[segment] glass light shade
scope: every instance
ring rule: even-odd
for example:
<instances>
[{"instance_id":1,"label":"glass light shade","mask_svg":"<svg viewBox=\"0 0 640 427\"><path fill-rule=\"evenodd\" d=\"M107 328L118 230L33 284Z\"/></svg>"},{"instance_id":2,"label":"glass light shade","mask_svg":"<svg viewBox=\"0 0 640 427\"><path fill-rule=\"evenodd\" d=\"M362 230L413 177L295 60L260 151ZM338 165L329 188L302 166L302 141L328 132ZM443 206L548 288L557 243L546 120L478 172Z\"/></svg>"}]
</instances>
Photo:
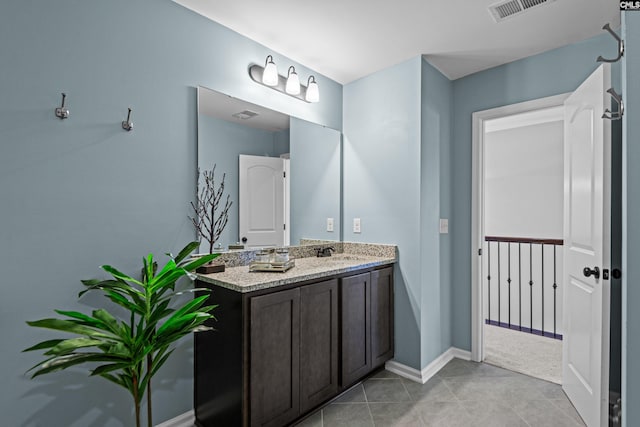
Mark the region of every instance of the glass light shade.
<instances>
[{"instance_id":1,"label":"glass light shade","mask_svg":"<svg viewBox=\"0 0 640 427\"><path fill-rule=\"evenodd\" d=\"M319 102L319 89L314 76L310 76L309 79L305 97L306 101L313 103L315 103Z\"/></svg>"},{"instance_id":2,"label":"glass light shade","mask_svg":"<svg viewBox=\"0 0 640 427\"><path fill-rule=\"evenodd\" d=\"M292 65L289 69L285 90L289 94L294 95L298 95L300 92L300 83L299 78Z\"/></svg>"},{"instance_id":3,"label":"glass light shade","mask_svg":"<svg viewBox=\"0 0 640 427\"><path fill-rule=\"evenodd\" d=\"M268 86L277 86L279 78L276 66L270 54L267 58L263 72L262 79L262 83Z\"/></svg>"}]
</instances>

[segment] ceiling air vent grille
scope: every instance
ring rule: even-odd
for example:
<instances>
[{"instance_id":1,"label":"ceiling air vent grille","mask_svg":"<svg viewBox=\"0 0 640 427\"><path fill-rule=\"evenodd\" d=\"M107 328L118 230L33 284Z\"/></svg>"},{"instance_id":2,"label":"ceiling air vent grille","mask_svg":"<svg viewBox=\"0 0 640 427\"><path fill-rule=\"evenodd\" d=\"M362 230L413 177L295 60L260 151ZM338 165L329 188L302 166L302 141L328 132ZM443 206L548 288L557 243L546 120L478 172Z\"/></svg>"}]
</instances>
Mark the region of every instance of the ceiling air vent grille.
<instances>
[{"instance_id":1,"label":"ceiling air vent grille","mask_svg":"<svg viewBox=\"0 0 640 427\"><path fill-rule=\"evenodd\" d=\"M234 117L238 119L245 120L250 119L259 115L259 113L249 110L245 110L240 112L239 112L232 115L232 117Z\"/></svg>"},{"instance_id":2,"label":"ceiling air vent grille","mask_svg":"<svg viewBox=\"0 0 640 427\"><path fill-rule=\"evenodd\" d=\"M501 2L490 6L489 11L496 22L500 22L508 18L519 15L532 8L554 2L556 0L509 0L505 2Z\"/></svg>"}]
</instances>

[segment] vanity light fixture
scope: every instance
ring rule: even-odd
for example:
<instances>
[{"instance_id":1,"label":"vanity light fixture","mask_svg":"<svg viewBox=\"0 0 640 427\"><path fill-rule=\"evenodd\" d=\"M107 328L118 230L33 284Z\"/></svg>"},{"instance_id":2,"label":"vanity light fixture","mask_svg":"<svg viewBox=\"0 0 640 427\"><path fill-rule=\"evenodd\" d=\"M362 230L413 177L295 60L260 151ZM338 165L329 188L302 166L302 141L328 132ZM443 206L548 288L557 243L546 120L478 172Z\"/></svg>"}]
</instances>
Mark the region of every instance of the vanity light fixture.
<instances>
[{"instance_id":1,"label":"vanity light fixture","mask_svg":"<svg viewBox=\"0 0 640 427\"><path fill-rule=\"evenodd\" d=\"M266 59L265 64L264 70L262 74L262 83L268 86L277 86L279 82L279 77L276 66L271 55L268 55Z\"/></svg>"},{"instance_id":2,"label":"vanity light fixture","mask_svg":"<svg viewBox=\"0 0 640 427\"><path fill-rule=\"evenodd\" d=\"M319 102L319 91L317 83L313 75L308 78L306 94L305 98L306 102L315 103Z\"/></svg>"},{"instance_id":3,"label":"vanity light fixture","mask_svg":"<svg viewBox=\"0 0 640 427\"><path fill-rule=\"evenodd\" d=\"M319 89L314 75L309 77L306 86L300 83L300 79L296 71L294 66L290 66L286 77L278 74L276 66L271 55L268 55L265 61L265 67L255 64L249 65L249 74L252 80L260 84L303 101L310 103L315 103L319 102Z\"/></svg>"},{"instance_id":4,"label":"vanity light fixture","mask_svg":"<svg viewBox=\"0 0 640 427\"><path fill-rule=\"evenodd\" d=\"M288 94L295 95L300 94L300 81L298 75L295 70L295 66L289 66L288 73L285 90Z\"/></svg>"}]
</instances>

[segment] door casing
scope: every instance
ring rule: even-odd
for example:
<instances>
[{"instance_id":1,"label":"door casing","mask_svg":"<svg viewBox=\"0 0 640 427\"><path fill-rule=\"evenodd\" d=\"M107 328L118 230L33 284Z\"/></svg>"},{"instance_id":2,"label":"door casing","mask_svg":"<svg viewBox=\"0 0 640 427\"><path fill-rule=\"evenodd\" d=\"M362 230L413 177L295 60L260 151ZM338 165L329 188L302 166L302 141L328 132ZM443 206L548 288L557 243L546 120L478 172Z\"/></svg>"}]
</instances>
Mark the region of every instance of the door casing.
<instances>
[{"instance_id":1,"label":"door casing","mask_svg":"<svg viewBox=\"0 0 640 427\"><path fill-rule=\"evenodd\" d=\"M472 209L471 244L472 302L471 312L472 334L471 357L472 361L481 362L484 358L483 331L483 312L484 298L482 290L482 265L479 251L482 247L483 229L484 220L483 216L484 208L484 137L485 121L510 115L528 112L548 108L563 106L565 101L571 93L562 94L495 108L472 113Z\"/></svg>"}]
</instances>

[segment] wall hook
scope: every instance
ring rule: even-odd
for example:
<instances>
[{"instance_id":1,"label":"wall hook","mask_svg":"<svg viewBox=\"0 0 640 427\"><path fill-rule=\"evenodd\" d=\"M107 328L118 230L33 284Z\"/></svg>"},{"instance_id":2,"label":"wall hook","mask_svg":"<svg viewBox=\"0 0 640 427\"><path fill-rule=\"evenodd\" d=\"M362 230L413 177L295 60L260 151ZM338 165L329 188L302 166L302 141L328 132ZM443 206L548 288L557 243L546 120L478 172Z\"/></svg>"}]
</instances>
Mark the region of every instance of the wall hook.
<instances>
[{"instance_id":1,"label":"wall hook","mask_svg":"<svg viewBox=\"0 0 640 427\"><path fill-rule=\"evenodd\" d=\"M597 62L602 62L613 63L619 61L624 54L624 42L610 27L609 22L603 26L602 29L608 32L617 40L618 44L618 56L614 59L606 59L601 56L597 57Z\"/></svg>"},{"instance_id":2,"label":"wall hook","mask_svg":"<svg viewBox=\"0 0 640 427\"><path fill-rule=\"evenodd\" d=\"M59 107L55 109L55 116L61 119L65 119L68 118L70 113L68 109L66 108L65 107L65 102L66 94L62 92L62 102L61 107Z\"/></svg>"},{"instance_id":3,"label":"wall hook","mask_svg":"<svg viewBox=\"0 0 640 427\"><path fill-rule=\"evenodd\" d=\"M122 127L124 130L131 131L133 130L133 124L130 119L132 110L131 108L128 108L128 115L126 120L122 122Z\"/></svg>"},{"instance_id":4,"label":"wall hook","mask_svg":"<svg viewBox=\"0 0 640 427\"><path fill-rule=\"evenodd\" d=\"M621 119L624 113L624 104L622 100L622 96L617 93L612 87L605 92L609 93L614 100L618 105L618 111L613 113L610 109L605 109L605 113L602 116L602 118L610 120L617 120Z\"/></svg>"}]
</instances>

